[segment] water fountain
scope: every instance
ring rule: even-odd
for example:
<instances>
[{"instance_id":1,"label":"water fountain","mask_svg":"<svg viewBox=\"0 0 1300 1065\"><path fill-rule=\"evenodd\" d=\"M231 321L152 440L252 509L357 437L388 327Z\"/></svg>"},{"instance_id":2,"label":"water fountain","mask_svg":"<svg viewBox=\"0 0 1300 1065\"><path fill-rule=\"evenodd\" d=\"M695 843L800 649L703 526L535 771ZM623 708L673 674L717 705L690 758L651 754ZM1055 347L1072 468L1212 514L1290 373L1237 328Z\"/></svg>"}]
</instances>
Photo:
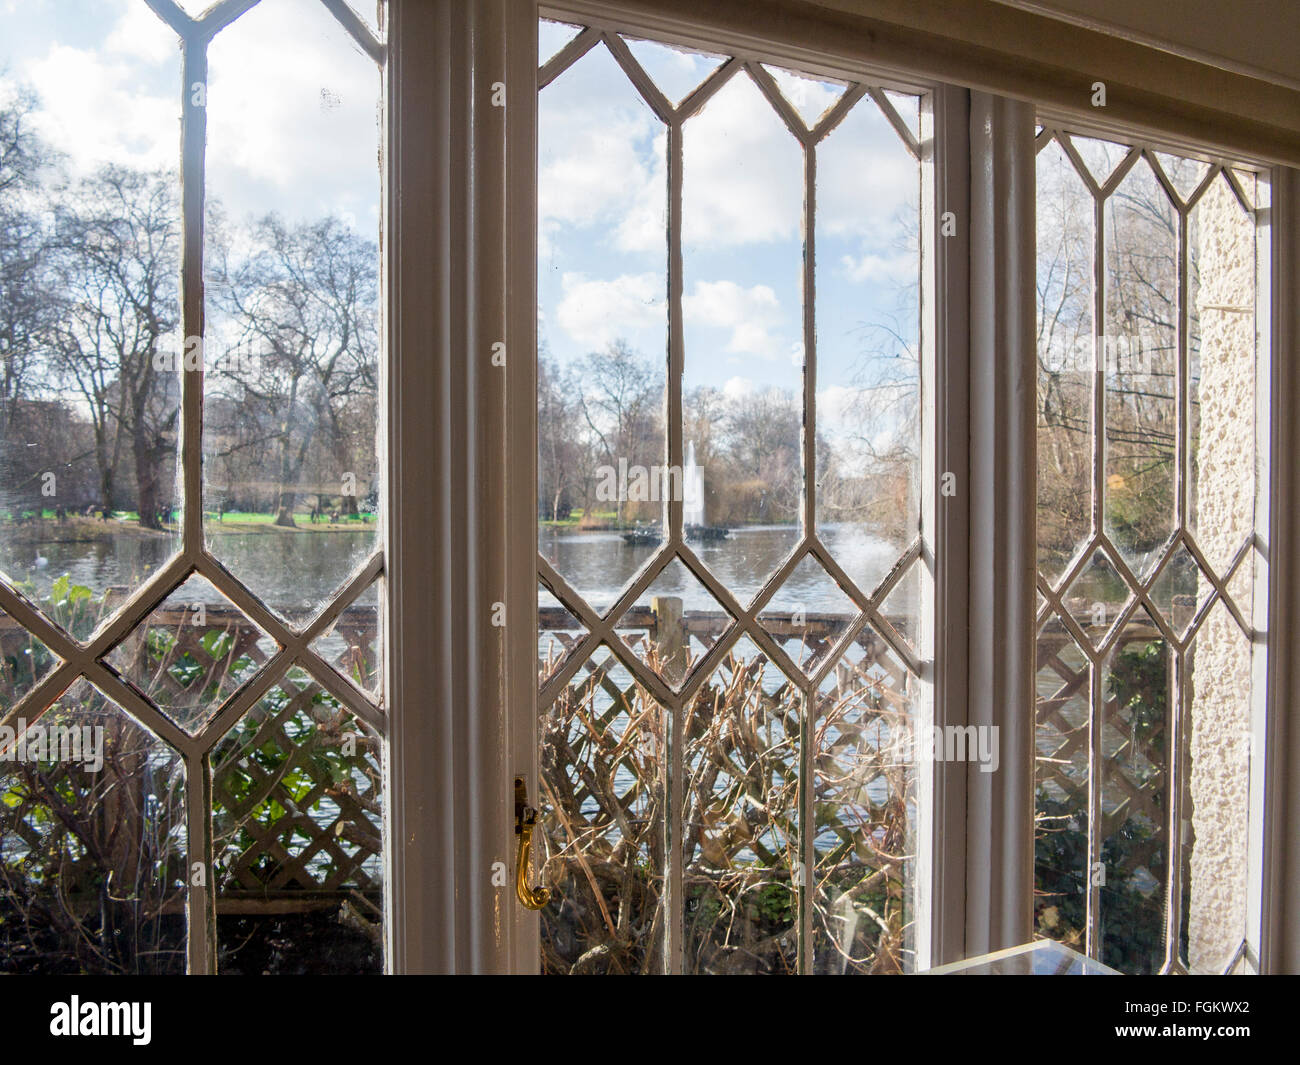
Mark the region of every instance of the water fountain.
<instances>
[{"instance_id":1,"label":"water fountain","mask_svg":"<svg viewBox=\"0 0 1300 1065\"><path fill-rule=\"evenodd\" d=\"M730 531L724 526L709 526L706 520L703 469L696 463L694 444L691 440L687 445L683 471L683 527L686 538L693 541L714 542L726 539Z\"/></svg>"}]
</instances>

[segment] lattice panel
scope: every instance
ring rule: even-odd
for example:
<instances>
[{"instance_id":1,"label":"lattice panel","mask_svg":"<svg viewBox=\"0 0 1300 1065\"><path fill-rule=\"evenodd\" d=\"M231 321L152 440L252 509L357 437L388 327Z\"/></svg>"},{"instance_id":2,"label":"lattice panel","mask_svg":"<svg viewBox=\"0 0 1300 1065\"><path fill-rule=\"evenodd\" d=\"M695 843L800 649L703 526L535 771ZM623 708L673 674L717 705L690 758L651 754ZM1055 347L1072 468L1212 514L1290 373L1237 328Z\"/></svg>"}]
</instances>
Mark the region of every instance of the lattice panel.
<instances>
[{"instance_id":1,"label":"lattice panel","mask_svg":"<svg viewBox=\"0 0 1300 1065\"><path fill-rule=\"evenodd\" d=\"M546 850L540 876L557 896L543 913L543 959L546 972L654 972L663 954L643 932L657 926L662 935L665 856L665 753L667 749L666 712L605 648L584 663L580 673L543 713L539 723L542 795L547 812L541 826Z\"/></svg>"},{"instance_id":2,"label":"lattice panel","mask_svg":"<svg viewBox=\"0 0 1300 1065\"><path fill-rule=\"evenodd\" d=\"M907 870L913 844L908 807L913 798L916 740L914 715L917 681L878 636L867 630L836 665L819 690L814 730L816 827L813 902L814 965L816 973L902 972L910 914L906 898Z\"/></svg>"},{"instance_id":3,"label":"lattice panel","mask_svg":"<svg viewBox=\"0 0 1300 1065\"><path fill-rule=\"evenodd\" d=\"M290 674L226 736L212 757L215 846L221 875L219 890L226 899L246 893L263 899L286 892L359 890L374 893L380 886L382 772L378 741L306 676Z\"/></svg>"},{"instance_id":4,"label":"lattice panel","mask_svg":"<svg viewBox=\"0 0 1300 1065\"><path fill-rule=\"evenodd\" d=\"M131 681L164 713L192 734L198 733L237 689L253 678L279 650L276 642L227 601L184 604L186 594L213 593L210 584L193 577L116 647L106 660Z\"/></svg>"},{"instance_id":5,"label":"lattice panel","mask_svg":"<svg viewBox=\"0 0 1300 1065\"><path fill-rule=\"evenodd\" d=\"M796 871L800 867L799 753L803 692L745 640L733 650L685 708L685 793L682 813L686 971L714 973L792 973L797 971L797 893L801 887Z\"/></svg>"},{"instance_id":6,"label":"lattice panel","mask_svg":"<svg viewBox=\"0 0 1300 1065\"><path fill-rule=\"evenodd\" d=\"M6 972L176 973L185 971L185 901L184 774L179 758L82 680L12 742L6 737L7 759L0 763L0 955Z\"/></svg>"}]
</instances>

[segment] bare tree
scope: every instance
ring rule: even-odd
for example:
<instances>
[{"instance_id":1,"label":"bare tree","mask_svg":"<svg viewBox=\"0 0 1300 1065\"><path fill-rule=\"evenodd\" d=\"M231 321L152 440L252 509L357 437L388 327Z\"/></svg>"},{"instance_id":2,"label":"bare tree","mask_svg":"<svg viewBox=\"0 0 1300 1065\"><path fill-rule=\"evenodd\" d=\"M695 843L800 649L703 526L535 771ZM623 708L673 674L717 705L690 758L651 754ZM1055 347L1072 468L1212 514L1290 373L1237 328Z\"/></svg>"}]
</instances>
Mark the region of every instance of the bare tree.
<instances>
[{"instance_id":1,"label":"bare tree","mask_svg":"<svg viewBox=\"0 0 1300 1065\"><path fill-rule=\"evenodd\" d=\"M39 186L42 174L52 166L55 154L33 132L31 117L38 104L33 92L22 90L6 107L0 107L0 445L9 444L10 430L20 405L31 393L43 336L51 325L53 305L48 264L47 233L27 200ZM12 471L20 477L24 471Z\"/></svg>"},{"instance_id":2,"label":"bare tree","mask_svg":"<svg viewBox=\"0 0 1300 1065\"><path fill-rule=\"evenodd\" d=\"M606 463L614 466L621 457L630 464L657 465L664 463L662 409L664 379L649 359L633 349L624 340L615 340L602 351L589 354L582 364L579 394L582 414L598 451ZM622 524L624 507L621 497L617 504L618 520Z\"/></svg>"},{"instance_id":3,"label":"bare tree","mask_svg":"<svg viewBox=\"0 0 1300 1065\"><path fill-rule=\"evenodd\" d=\"M732 485L748 483L757 488L758 496L747 504L746 518L755 519L793 520L797 517L802 485L801 431L803 422L802 397L790 391L771 389L735 398L729 405L724 421L724 445L731 472Z\"/></svg>"},{"instance_id":4,"label":"bare tree","mask_svg":"<svg viewBox=\"0 0 1300 1065\"><path fill-rule=\"evenodd\" d=\"M110 509L124 453L130 451L140 525L158 529L165 458L173 453L178 416L177 381L155 357L180 320L175 280L179 269L179 227L174 175L163 172L149 174L108 165L70 190L56 209L55 236L59 283L59 319L53 329L53 345L65 388L79 396L93 424L103 506Z\"/></svg>"},{"instance_id":5,"label":"bare tree","mask_svg":"<svg viewBox=\"0 0 1300 1065\"><path fill-rule=\"evenodd\" d=\"M1163 539L1171 516L1175 426L1174 382L1176 369L1177 230L1172 205L1142 159L1107 200L1104 269L1099 282L1105 287L1107 318L1099 330L1094 322L1093 200L1065 154L1052 145L1040 155L1038 173L1038 492L1040 561L1058 566L1071 556L1092 525L1092 409L1095 366L1094 333L1101 333L1100 368L1104 371L1106 420L1106 519L1119 543L1136 552L1149 551Z\"/></svg>"},{"instance_id":6,"label":"bare tree","mask_svg":"<svg viewBox=\"0 0 1300 1065\"><path fill-rule=\"evenodd\" d=\"M373 464L373 442L357 441L353 423L374 424L358 413L377 391L378 250L375 244L360 237L337 216L291 226L273 213L251 224L244 246L218 259L214 273L214 296L230 322L234 343L257 356L253 365L227 377L231 410L246 424L232 428L233 448L253 448L269 442L277 491L275 524L294 527L294 507L314 450L327 456L334 467L330 480L335 483L361 461Z\"/></svg>"},{"instance_id":7,"label":"bare tree","mask_svg":"<svg viewBox=\"0 0 1300 1065\"><path fill-rule=\"evenodd\" d=\"M538 416L539 504L553 522L564 517L578 495L582 493L584 505L589 502L583 491L589 481L588 449L582 437L582 418L580 397L571 371L566 373L554 359L548 358L544 347L538 356Z\"/></svg>"}]
</instances>

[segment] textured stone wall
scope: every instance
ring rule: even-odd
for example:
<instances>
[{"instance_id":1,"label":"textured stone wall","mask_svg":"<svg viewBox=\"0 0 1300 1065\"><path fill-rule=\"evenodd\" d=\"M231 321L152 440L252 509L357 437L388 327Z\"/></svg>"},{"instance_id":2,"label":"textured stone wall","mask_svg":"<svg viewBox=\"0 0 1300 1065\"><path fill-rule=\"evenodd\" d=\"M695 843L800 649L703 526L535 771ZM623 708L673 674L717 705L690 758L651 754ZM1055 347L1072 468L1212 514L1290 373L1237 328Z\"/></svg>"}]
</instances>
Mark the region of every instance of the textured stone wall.
<instances>
[{"instance_id":1,"label":"textured stone wall","mask_svg":"<svg viewBox=\"0 0 1300 1065\"><path fill-rule=\"evenodd\" d=\"M1199 290L1193 295L1201 329L1200 429L1193 532L1207 557L1221 573L1253 527L1255 488L1255 256L1253 223L1222 179L1217 180L1198 206L1191 241L1199 259ZM1190 800L1192 804L1190 872L1190 904L1187 915L1188 961L1194 971L1221 971L1236 950L1244 932L1248 841L1250 685L1250 644L1227 610L1217 605L1195 639L1192 675ZM1246 621L1250 622L1249 570L1231 585ZM1198 602L1209 594L1209 586L1200 578Z\"/></svg>"}]
</instances>

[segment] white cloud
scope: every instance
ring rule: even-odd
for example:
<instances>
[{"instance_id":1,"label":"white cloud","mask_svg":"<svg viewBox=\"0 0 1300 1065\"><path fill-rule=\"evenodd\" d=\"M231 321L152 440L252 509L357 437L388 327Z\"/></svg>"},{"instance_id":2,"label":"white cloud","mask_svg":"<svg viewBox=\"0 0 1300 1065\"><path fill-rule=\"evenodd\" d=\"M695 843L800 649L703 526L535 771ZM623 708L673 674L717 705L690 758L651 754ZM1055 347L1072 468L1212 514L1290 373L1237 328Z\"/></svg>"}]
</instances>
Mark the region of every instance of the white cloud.
<instances>
[{"instance_id":1,"label":"white cloud","mask_svg":"<svg viewBox=\"0 0 1300 1065\"><path fill-rule=\"evenodd\" d=\"M914 404L906 399L906 385L899 384L900 391L888 391L878 394L868 387L835 385L818 390L816 415L819 432L842 444L849 440L854 448L866 445L877 451L885 451L901 443L909 443L908 437L915 431L915 423L910 420L914 412Z\"/></svg>"},{"instance_id":2,"label":"white cloud","mask_svg":"<svg viewBox=\"0 0 1300 1065\"><path fill-rule=\"evenodd\" d=\"M901 138L869 98L859 101L839 126L819 145L817 163L819 232L830 235L864 237L876 248L915 227L920 187L919 163L906 151Z\"/></svg>"},{"instance_id":3,"label":"white cloud","mask_svg":"<svg viewBox=\"0 0 1300 1065\"><path fill-rule=\"evenodd\" d=\"M782 95L809 124L815 123L839 98L844 91L842 86L820 81L779 68L769 67L768 71L776 82Z\"/></svg>"},{"instance_id":4,"label":"white cloud","mask_svg":"<svg viewBox=\"0 0 1300 1065\"><path fill-rule=\"evenodd\" d=\"M177 71L177 94L179 94L180 46L177 37L145 3L128 3L103 43L107 52L143 60L151 64L171 63Z\"/></svg>"},{"instance_id":5,"label":"white cloud","mask_svg":"<svg viewBox=\"0 0 1300 1065\"><path fill-rule=\"evenodd\" d=\"M851 416L855 409L861 404L862 394L860 389L837 385L819 390L817 394L817 416L819 431L826 432L834 436L842 434L850 427L854 420Z\"/></svg>"},{"instance_id":6,"label":"white cloud","mask_svg":"<svg viewBox=\"0 0 1300 1065\"><path fill-rule=\"evenodd\" d=\"M908 253L884 255L869 252L857 257L848 254L841 257L841 265L849 279L856 282L886 282L915 283L917 276L918 266L916 258Z\"/></svg>"},{"instance_id":7,"label":"white cloud","mask_svg":"<svg viewBox=\"0 0 1300 1065\"><path fill-rule=\"evenodd\" d=\"M609 280L588 280L581 274L567 273L560 279L564 293L556 313L559 326L578 343L592 349L602 348L617 338L628 338L640 331L654 329L664 331L666 320L666 305L663 279L652 274L625 275Z\"/></svg>"},{"instance_id":8,"label":"white cloud","mask_svg":"<svg viewBox=\"0 0 1300 1065\"><path fill-rule=\"evenodd\" d=\"M620 113L604 124L589 120L553 124L561 129L546 130L549 149L539 172L539 217L544 225L589 225L603 219L613 220L632 243L644 222L633 218L637 215L662 218L664 193L660 186L658 211L645 194L650 185L654 170L638 147L649 132L644 123L639 123ZM662 244L663 230L660 220L657 237Z\"/></svg>"},{"instance_id":9,"label":"white cloud","mask_svg":"<svg viewBox=\"0 0 1300 1065\"><path fill-rule=\"evenodd\" d=\"M31 59L20 68L19 77L34 86L42 105L34 121L40 135L64 155L73 174L84 174L108 162L151 169L177 167L179 154L179 52L173 49L174 93L166 96L153 91L147 83L155 79L143 71L143 53L166 55L161 46L174 39L152 13L144 9L157 28L145 24L135 27L136 39L131 52L115 52L111 44L96 52L54 43L42 57ZM115 32L109 40L122 40Z\"/></svg>"},{"instance_id":10,"label":"white cloud","mask_svg":"<svg viewBox=\"0 0 1300 1065\"><path fill-rule=\"evenodd\" d=\"M684 124L683 228L685 242L721 247L799 238L803 201L803 160L801 148L747 75L737 74L709 102L702 111Z\"/></svg>"},{"instance_id":11,"label":"white cloud","mask_svg":"<svg viewBox=\"0 0 1300 1065\"><path fill-rule=\"evenodd\" d=\"M378 164L378 103L381 85L378 69L320 4L310 0L282 0L275 4L260 4L217 35L209 49L208 128L209 187L235 215L276 209L292 218L350 211L367 220L366 228L376 225L380 188Z\"/></svg>"},{"instance_id":12,"label":"white cloud","mask_svg":"<svg viewBox=\"0 0 1300 1065\"><path fill-rule=\"evenodd\" d=\"M610 247L625 251L653 251L665 246L666 132L601 45L543 91L539 109L539 214L543 255L559 231L571 227L606 226ZM735 75L684 127L683 234L686 244L716 249L801 239L803 201L803 152L767 100L745 73ZM869 99L863 99L818 151L819 226L825 235L867 238L871 250L883 251L900 236L899 222L912 223L919 190L919 165L904 150L898 136ZM835 96L815 81L785 78L799 105L816 110Z\"/></svg>"},{"instance_id":13,"label":"white cloud","mask_svg":"<svg viewBox=\"0 0 1300 1065\"><path fill-rule=\"evenodd\" d=\"M733 401L753 395L757 389L754 381L750 377L734 376L727 380L723 386L722 391L726 398Z\"/></svg>"},{"instance_id":14,"label":"white cloud","mask_svg":"<svg viewBox=\"0 0 1300 1065\"><path fill-rule=\"evenodd\" d=\"M539 103L539 218L543 256L559 231L567 228L605 225L613 248L624 251L655 251L664 248L666 235L666 132L603 46L598 46L543 91ZM802 151L747 74L735 76L684 128L684 237L687 243L706 243L715 248L799 238L802 206Z\"/></svg>"},{"instance_id":15,"label":"white cloud","mask_svg":"<svg viewBox=\"0 0 1300 1065\"><path fill-rule=\"evenodd\" d=\"M770 287L760 284L745 288L732 281L723 280L715 282L697 282L692 292L683 295L683 316L688 325L723 329L731 331L725 350L738 354L750 354L774 359L781 354L780 342L774 332L784 321L777 296Z\"/></svg>"},{"instance_id":16,"label":"white cloud","mask_svg":"<svg viewBox=\"0 0 1300 1065\"><path fill-rule=\"evenodd\" d=\"M586 55L539 95L539 137L538 210L543 254L547 254L553 233L572 227L582 228L602 224L612 233L612 246L625 251L644 251L664 248L666 220L666 130L642 101L602 44Z\"/></svg>"},{"instance_id":17,"label":"white cloud","mask_svg":"<svg viewBox=\"0 0 1300 1065\"><path fill-rule=\"evenodd\" d=\"M258 5L216 35L209 48L207 175L209 197L220 199L235 218L276 209L293 219L333 212L355 221L363 231L377 232L379 195L377 104L380 90L380 74L318 0L278 0ZM35 123L43 137L64 154L71 172L81 175L109 161L137 167L177 169L180 148L181 62L177 35L139 0L106 0L86 7L82 25L47 5L31 5L16 27L41 42L38 48L27 47L9 60L13 79L30 83L42 101ZM93 46L70 46L88 38L97 40Z\"/></svg>"}]
</instances>

